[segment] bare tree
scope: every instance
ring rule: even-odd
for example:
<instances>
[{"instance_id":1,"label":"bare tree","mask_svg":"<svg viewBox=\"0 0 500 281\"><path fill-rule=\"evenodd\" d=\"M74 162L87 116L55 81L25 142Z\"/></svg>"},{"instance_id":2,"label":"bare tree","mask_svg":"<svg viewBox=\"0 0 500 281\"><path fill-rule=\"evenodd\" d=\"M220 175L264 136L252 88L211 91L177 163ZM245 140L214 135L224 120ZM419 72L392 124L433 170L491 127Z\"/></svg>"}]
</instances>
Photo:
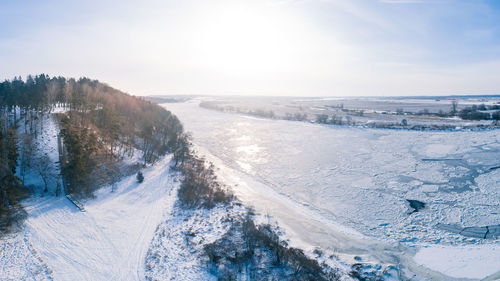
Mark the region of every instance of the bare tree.
<instances>
[{"instance_id":1,"label":"bare tree","mask_svg":"<svg viewBox=\"0 0 500 281\"><path fill-rule=\"evenodd\" d=\"M62 192L61 185L61 176L59 176L56 183L56 187L55 194L57 198L61 193Z\"/></svg>"},{"instance_id":2,"label":"bare tree","mask_svg":"<svg viewBox=\"0 0 500 281\"><path fill-rule=\"evenodd\" d=\"M30 135L28 134L24 134L23 139L23 143L21 152L21 156L20 171L23 182L24 182L25 175L28 168L31 167L31 162L34 148L34 144L32 139Z\"/></svg>"},{"instance_id":3,"label":"bare tree","mask_svg":"<svg viewBox=\"0 0 500 281\"><path fill-rule=\"evenodd\" d=\"M50 160L47 154L43 154L37 161L36 167L38 172L44 183L44 192L48 192L48 182L51 174L50 173Z\"/></svg>"},{"instance_id":4,"label":"bare tree","mask_svg":"<svg viewBox=\"0 0 500 281\"><path fill-rule=\"evenodd\" d=\"M452 100L452 108L450 113L453 115L456 115L457 113L458 101L456 100Z\"/></svg>"}]
</instances>

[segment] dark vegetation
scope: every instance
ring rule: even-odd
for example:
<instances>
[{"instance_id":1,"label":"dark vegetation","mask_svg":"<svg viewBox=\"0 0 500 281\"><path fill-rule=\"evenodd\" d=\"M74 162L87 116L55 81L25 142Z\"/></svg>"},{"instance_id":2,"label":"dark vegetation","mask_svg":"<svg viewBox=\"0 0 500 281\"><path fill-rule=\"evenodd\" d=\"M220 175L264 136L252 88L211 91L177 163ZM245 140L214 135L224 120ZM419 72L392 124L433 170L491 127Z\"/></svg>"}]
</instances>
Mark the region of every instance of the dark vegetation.
<instances>
[{"instance_id":1,"label":"dark vegetation","mask_svg":"<svg viewBox=\"0 0 500 281\"><path fill-rule=\"evenodd\" d=\"M458 113L459 117L465 120L496 120L496 121L500 120L500 105L496 104L487 106L483 104L478 105L474 105L467 107L463 109Z\"/></svg>"},{"instance_id":2,"label":"dark vegetation","mask_svg":"<svg viewBox=\"0 0 500 281\"><path fill-rule=\"evenodd\" d=\"M63 192L81 197L92 196L94 189L104 182L97 180L108 177L107 182L117 181L115 165L125 156L131 156L136 150L141 153L144 165L153 163L168 152L174 155L174 167L180 171L182 176L179 192L179 201L183 208L211 208L218 204L229 206L235 199L217 180L213 165L192 153L188 135L183 132L182 124L176 117L162 107L140 98L129 95L97 81L86 78L77 80L60 77L51 77L43 74L34 77L30 76L25 81L18 77L0 83L0 210L2 217L1 228L12 223L11 218L25 214L17 203L27 194L22 178L17 177L17 168L27 169L37 148L32 146L32 142L43 129L43 121L56 107L65 109L56 115L60 125L59 146ZM306 256L301 250L289 247L269 225L256 225L248 214L235 222L226 236L205 247L205 253L210 261L208 266L223 280L233 280L243 269L256 279L269 279L274 271L281 269L277 279L282 280L337 280L336 272ZM39 169L45 192L48 190L48 182L43 171L47 169L46 160L37 159L37 163L46 163ZM139 183L145 179L140 171L136 176ZM18 136L19 128L25 129L21 140ZM58 179L56 195L61 192ZM307 117L296 115L297 120ZM24 122L24 126L20 127L19 122Z\"/></svg>"},{"instance_id":3,"label":"dark vegetation","mask_svg":"<svg viewBox=\"0 0 500 281\"><path fill-rule=\"evenodd\" d=\"M140 171L139 171L136 176L136 179L138 183L142 183L144 181L144 177L142 172Z\"/></svg>"},{"instance_id":4,"label":"dark vegetation","mask_svg":"<svg viewBox=\"0 0 500 281\"><path fill-rule=\"evenodd\" d=\"M184 102L190 99L192 97L188 96L173 96L169 97L161 96L147 96L149 97L145 97L145 99L151 102L159 104L164 103L173 103Z\"/></svg>"},{"instance_id":5,"label":"dark vegetation","mask_svg":"<svg viewBox=\"0 0 500 281\"><path fill-rule=\"evenodd\" d=\"M458 110L458 102L452 99L451 106L449 113L442 110L436 113L432 113L428 109L424 109L416 113L406 112L401 108L396 109L395 114L398 115L417 115L443 117L453 117L457 116L464 120L500 120L500 105L498 104L486 106L485 104L475 105ZM355 125L350 117L345 115L345 120L340 116L335 115L329 116L325 114L316 115L316 123L339 125ZM371 124L371 126L376 127L388 128L395 127L409 127L408 123L406 119L403 119L401 123L397 124ZM411 126L411 128L419 130L424 129L449 129L454 127L452 126L448 127L444 127L441 125L429 125L427 126ZM353 110L344 109L343 106L337 106L344 112L349 112ZM387 114L387 112L382 112L382 114Z\"/></svg>"},{"instance_id":6,"label":"dark vegetation","mask_svg":"<svg viewBox=\"0 0 500 281\"><path fill-rule=\"evenodd\" d=\"M352 117L362 117L366 114L363 109L353 109L345 108L343 104L333 105L325 105L326 108L330 108L338 112L331 114L316 114L314 118L309 118L307 114L299 112L293 113L286 113L282 116L275 114L272 110L252 109L228 105L219 105L215 102L207 101L202 101L199 106L206 108L224 112L245 114L265 118L313 122L321 124L371 127L377 128L421 130L452 130L457 129L456 124L441 124L437 123L419 124L410 124L407 119L403 119L399 122L375 121L365 122L357 120ZM437 112L432 112L427 109L423 109L418 112L405 112L403 108L397 108L394 112L388 111L379 112L379 114L435 117L446 118L458 117L464 120L491 120L495 122L488 124L483 124L475 123L457 127L466 129L476 129L496 127L500 126L500 104L488 105L483 104L466 107L459 109L457 100L452 100L449 112L441 110ZM303 107L300 107L301 112Z\"/></svg>"},{"instance_id":7,"label":"dark vegetation","mask_svg":"<svg viewBox=\"0 0 500 281\"><path fill-rule=\"evenodd\" d=\"M237 107L231 106L220 106L208 101L203 101L200 103L200 107L211 109L224 112L245 114L253 116L260 117L275 119L278 119L278 118L272 110L264 110L260 109L254 110ZM293 118L293 115L288 115L287 118ZM285 118L280 118L280 119L284 119Z\"/></svg>"},{"instance_id":8,"label":"dark vegetation","mask_svg":"<svg viewBox=\"0 0 500 281\"><path fill-rule=\"evenodd\" d=\"M288 247L286 241L282 241L276 231L268 224L256 225L249 214L245 218L240 218L234 222L230 230L221 238L212 243L205 245L204 250L207 257L209 270L221 280L240 280L239 275L248 276L250 280L339 280L340 278L336 270L330 268L325 264L319 264L317 260L309 258L299 249Z\"/></svg>"},{"instance_id":9,"label":"dark vegetation","mask_svg":"<svg viewBox=\"0 0 500 281\"><path fill-rule=\"evenodd\" d=\"M352 121L352 117L348 116L344 116L344 117L339 115L333 114L329 116L325 114L320 114L316 116L316 123L324 124L339 125L346 125L351 126L349 125L354 125L356 124Z\"/></svg>"},{"instance_id":10,"label":"dark vegetation","mask_svg":"<svg viewBox=\"0 0 500 281\"><path fill-rule=\"evenodd\" d=\"M37 169L44 185L44 191L48 191L50 181L46 172L51 163L49 157L38 155L39 159L33 159L37 154L37 147L33 146L33 141L43 129L44 120L51 117L50 113L57 108L60 113L56 114L60 129L60 146L61 178L57 180L56 196L63 190L68 194L80 196L92 196L92 192L100 185L117 181L121 174L120 160L127 156L131 156L135 153L141 153L143 165L153 163L168 152L177 153L184 140L182 125L176 116L159 106L143 99L126 94L96 80L81 78L77 80L60 77L52 77L42 74L37 76L28 76L25 81L19 77L0 83L0 145L0 210L7 210L16 200L15 196L22 188L24 175L28 169Z\"/></svg>"},{"instance_id":11,"label":"dark vegetation","mask_svg":"<svg viewBox=\"0 0 500 281\"><path fill-rule=\"evenodd\" d=\"M17 163L18 159L17 134L15 126L13 123L8 124L5 110L0 119L0 233L10 229L13 224L21 218L25 217L26 214L23 209L19 207L18 202L22 199L26 197L28 193L22 184L21 179L16 176Z\"/></svg>"},{"instance_id":12,"label":"dark vegetation","mask_svg":"<svg viewBox=\"0 0 500 281\"><path fill-rule=\"evenodd\" d=\"M208 270L220 280L240 280L242 276L247 276L252 280L339 280L338 271L309 257L301 250L288 246L286 242L281 240L277 229L273 229L270 224L256 225L252 217L254 212L249 209L244 217L235 216L231 220L231 226L228 232L221 238L204 246L204 256L206 257ZM183 209L212 208L219 204L229 209L237 200L217 179L214 165L196 156L190 149L190 145L188 141L185 150L176 167L180 170L182 175L180 187L178 193L180 204ZM196 233L189 233L185 235L196 235Z\"/></svg>"},{"instance_id":13,"label":"dark vegetation","mask_svg":"<svg viewBox=\"0 0 500 281\"><path fill-rule=\"evenodd\" d=\"M199 207L212 208L218 203L227 203L233 199L233 196L228 192L226 188L217 181L214 170L214 165L211 163L208 164L203 158L199 158L189 153L189 157L182 162L181 171L183 176L178 193L179 198L184 207L194 208Z\"/></svg>"},{"instance_id":14,"label":"dark vegetation","mask_svg":"<svg viewBox=\"0 0 500 281\"><path fill-rule=\"evenodd\" d=\"M182 175L179 200L184 209L211 208L218 204L228 205L236 199L216 179L213 165L192 153L189 138L178 119L165 109L148 101L126 94L97 81L84 78L77 80L41 75L33 77L29 76L24 82L20 77L0 84L0 98L2 113L0 121L0 145L1 205L2 215L20 214L17 202L26 194L22 178L15 177L18 167L30 168L29 162L42 163L41 159L32 160L29 156L36 153L37 148L30 145L43 128L43 121L54 108L65 109L56 114L60 129L60 154L62 185L67 194L90 197L95 189L101 182L95 179L105 177L109 171L111 180L116 180L110 164L117 163L125 156L140 151L144 164L154 163L165 153L174 153L174 166ZM227 270L219 272L220 279L236 275L241 264L246 265L258 280L270 275L264 268L286 267L287 278L318 280L326 280L329 276L315 260L309 258L300 250L287 247L269 226L256 226L248 215L242 220L237 221L225 238L206 248L206 254L213 262L209 268L228 265ZM229 252L214 253L211 248L239 249L234 260ZM236 237L242 237L245 247L240 249L240 245ZM138 183L145 179L141 172L137 172ZM18 137L18 128L25 128L22 138ZM41 178L47 191L47 182L40 172ZM7 225L10 220L2 220L2 225ZM230 267L227 263L239 265ZM19 126L19 122L24 122L24 126ZM268 257L260 254L266 252Z\"/></svg>"}]
</instances>

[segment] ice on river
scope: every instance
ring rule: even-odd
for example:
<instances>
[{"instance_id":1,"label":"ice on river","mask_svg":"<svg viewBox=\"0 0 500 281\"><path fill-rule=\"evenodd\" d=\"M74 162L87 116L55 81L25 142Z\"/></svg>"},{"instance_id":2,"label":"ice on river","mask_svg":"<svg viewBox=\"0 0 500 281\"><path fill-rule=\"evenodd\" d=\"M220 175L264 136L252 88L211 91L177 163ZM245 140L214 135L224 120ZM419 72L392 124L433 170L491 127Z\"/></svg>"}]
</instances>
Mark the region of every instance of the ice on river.
<instances>
[{"instance_id":1,"label":"ice on river","mask_svg":"<svg viewBox=\"0 0 500 281\"><path fill-rule=\"evenodd\" d=\"M500 198L497 186L500 178L500 131L457 131L451 132L394 130L342 127L289 121L263 119L218 112L200 108L196 102L165 104L166 108L178 116L185 126L186 130L192 133L194 143L204 150L204 154L215 159L249 185L233 183L235 191L261 184L271 191L305 209L303 213L313 216L319 221L343 225L377 241L395 242L408 247L418 247L423 244L452 245L484 243L495 246L499 241L467 237L437 229L436 224L450 224L468 227L500 224ZM425 208L417 212L411 212L407 199L425 202ZM250 199L258 206L259 194ZM272 202L267 202L270 212L273 208ZM275 207L273 215L280 216ZM301 231L292 227L290 231ZM318 238L323 230L318 230Z\"/></svg>"}]
</instances>

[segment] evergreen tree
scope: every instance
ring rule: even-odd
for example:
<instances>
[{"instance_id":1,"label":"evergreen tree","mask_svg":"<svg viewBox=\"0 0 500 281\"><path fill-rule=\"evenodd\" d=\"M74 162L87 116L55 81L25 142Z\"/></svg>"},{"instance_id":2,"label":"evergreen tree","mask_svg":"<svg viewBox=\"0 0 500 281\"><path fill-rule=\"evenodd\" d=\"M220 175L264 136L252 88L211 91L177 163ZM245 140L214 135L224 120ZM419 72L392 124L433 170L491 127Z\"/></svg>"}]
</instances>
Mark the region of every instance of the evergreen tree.
<instances>
[{"instance_id":1,"label":"evergreen tree","mask_svg":"<svg viewBox=\"0 0 500 281\"><path fill-rule=\"evenodd\" d=\"M18 156L17 137L17 133L14 127L14 126L11 125L8 130L8 132L6 146L8 152L7 155L8 165L13 174L17 173L16 172L17 162Z\"/></svg>"},{"instance_id":2,"label":"evergreen tree","mask_svg":"<svg viewBox=\"0 0 500 281\"><path fill-rule=\"evenodd\" d=\"M29 148L31 140L35 140L38 132L43 131L43 122L54 107L64 107L66 112L56 114L60 123L62 140L61 145L62 190L72 193L86 194L91 191L90 185L95 183L88 180L104 161L102 156L110 156L110 162L119 161L118 148L122 155L138 150L142 153L145 164L152 164L168 151L174 153L176 161L182 163L189 153L188 141L183 135L183 128L179 120L167 110L142 98L131 96L90 78L68 79L60 77L52 77L42 74L27 77L24 82L20 76L0 83L0 159L5 179L9 178L9 187L2 181L2 192L8 193L11 183L16 182L14 175L16 171L18 157L20 159L20 174L24 175L29 168L39 168L29 163L31 151L36 148ZM18 118L24 126L20 150L17 146L17 135L16 130Z\"/></svg>"},{"instance_id":3,"label":"evergreen tree","mask_svg":"<svg viewBox=\"0 0 500 281\"><path fill-rule=\"evenodd\" d=\"M142 172L140 170L137 174L136 178L138 183L142 183L144 181L144 177Z\"/></svg>"}]
</instances>

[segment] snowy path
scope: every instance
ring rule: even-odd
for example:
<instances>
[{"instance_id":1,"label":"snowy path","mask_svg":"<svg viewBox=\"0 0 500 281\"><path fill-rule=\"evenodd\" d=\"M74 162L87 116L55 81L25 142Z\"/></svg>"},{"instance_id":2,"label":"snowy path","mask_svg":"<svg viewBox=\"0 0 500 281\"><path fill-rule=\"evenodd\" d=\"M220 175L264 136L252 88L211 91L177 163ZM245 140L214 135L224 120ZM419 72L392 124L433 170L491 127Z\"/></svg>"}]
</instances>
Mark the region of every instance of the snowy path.
<instances>
[{"instance_id":1,"label":"snowy path","mask_svg":"<svg viewBox=\"0 0 500 281\"><path fill-rule=\"evenodd\" d=\"M169 157L144 171L145 181L140 185L136 183L135 176L127 177L118 184L117 192L111 193L109 189L101 190L97 199L91 200L85 204L86 212L81 212L65 198L34 198L24 203L29 214L26 231L27 235L33 246L47 265L53 272L54 280L144 280L144 259L155 229L164 217L164 213L171 209L176 198L171 191L174 185L168 170Z\"/></svg>"}]
</instances>

